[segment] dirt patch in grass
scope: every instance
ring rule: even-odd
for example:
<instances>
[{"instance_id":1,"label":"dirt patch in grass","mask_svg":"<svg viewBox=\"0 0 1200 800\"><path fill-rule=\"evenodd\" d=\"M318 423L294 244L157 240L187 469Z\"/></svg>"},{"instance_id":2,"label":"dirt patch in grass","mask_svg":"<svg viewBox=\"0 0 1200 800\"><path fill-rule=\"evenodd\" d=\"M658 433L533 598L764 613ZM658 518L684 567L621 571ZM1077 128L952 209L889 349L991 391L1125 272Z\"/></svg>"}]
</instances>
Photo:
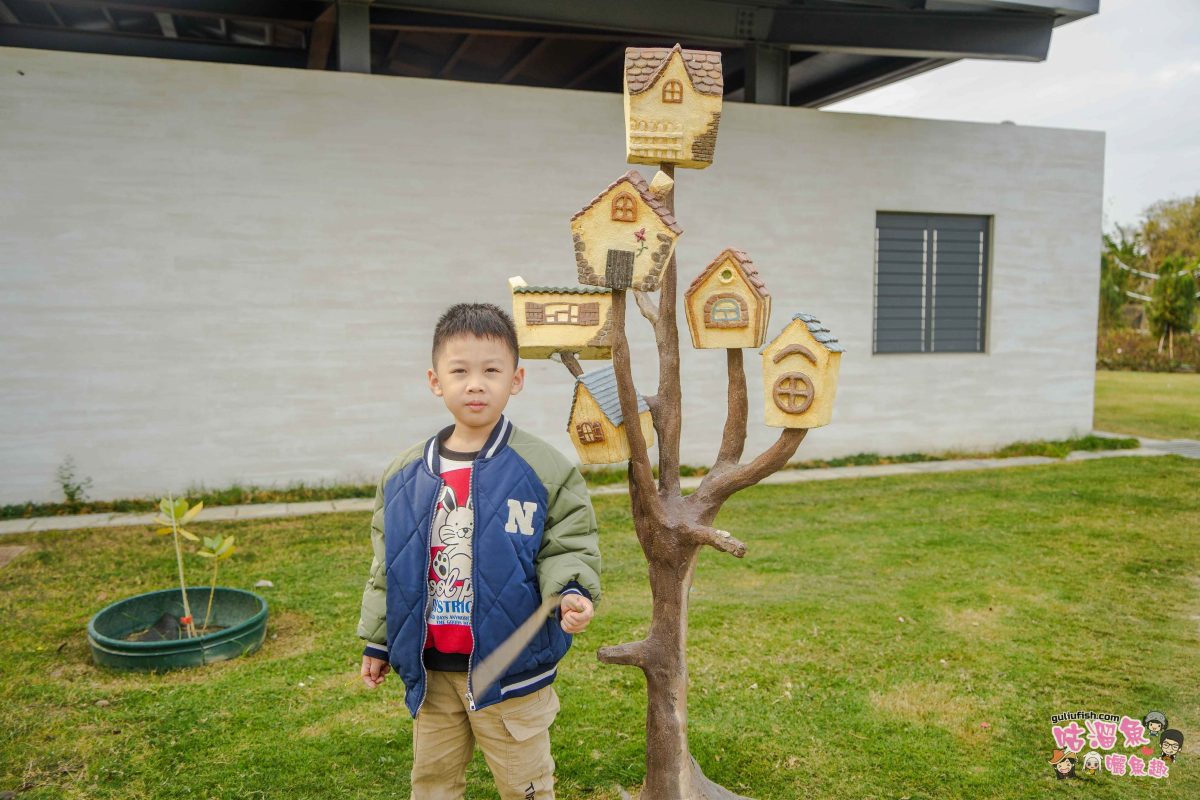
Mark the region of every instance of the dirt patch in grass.
<instances>
[{"instance_id":1,"label":"dirt patch in grass","mask_svg":"<svg viewBox=\"0 0 1200 800\"><path fill-rule=\"evenodd\" d=\"M307 738L320 737L342 733L355 736L366 733L379 734L395 734L401 731L408 716L407 711L376 695L371 698L374 702L364 702L356 706L339 711L300 729L297 735Z\"/></svg>"},{"instance_id":2,"label":"dirt patch in grass","mask_svg":"<svg viewBox=\"0 0 1200 800\"><path fill-rule=\"evenodd\" d=\"M870 698L872 703L880 712L916 725L941 727L968 743L977 744L986 737L991 725L981 728L980 723L985 722L980 703L977 698L948 683L934 683L921 681L895 685L885 692L872 692Z\"/></svg>"},{"instance_id":3,"label":"dirt patch in grass","mask_svg":"<svg viewBox=\"0 0 1200 800\"><path fill-rule=\"evenodd\" d=\"M1008 608L997 605L987 607L956 609L946 609L942 617L942 626L947 629L970 639L977 639L994 643L1002 638L1005 618L1011 613Z\"/></svg>"},{"instance_id":4,"label":"dirt patch in grass","mask_svg":"<svg viewBox=\"0 0 1200 800\"><path fill-rule=\"evenodd\" d=\"M79 782L87 777L87 767L82 757L75 756L60 758L50 755L28 761L25 766L20 788L22 792L42 787L55 787Z\"/></svg>"},{"instance_id":5,"label":"dirt patch in grass","mask_svg":"<svg viewBox=\"0 0 1200 800\"><path fill-rule=\"evenodd\" d=\"M273 612L268 618L266 638L260 652L273 659L302 655L313 651L316 643L316 630L311 617L294 612Z\"/></svg>"}]
</instances>

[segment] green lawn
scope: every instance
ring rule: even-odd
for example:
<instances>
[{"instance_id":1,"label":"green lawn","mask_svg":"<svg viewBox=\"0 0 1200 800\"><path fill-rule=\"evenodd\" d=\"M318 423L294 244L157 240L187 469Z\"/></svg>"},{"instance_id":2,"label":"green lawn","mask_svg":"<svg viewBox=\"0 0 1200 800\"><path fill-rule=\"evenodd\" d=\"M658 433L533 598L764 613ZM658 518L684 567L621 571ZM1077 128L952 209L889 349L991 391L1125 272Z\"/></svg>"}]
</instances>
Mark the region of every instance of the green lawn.
<instances>
[{"instance_id":1,"label":"green lawn","mask_svg":"<svg viewBox=\"0 0 1200 800\"><path fill-rule=\"evenodd\" d=\"M757 798L1052 798L1072 788L1088 798L1200 798L1200 495L1200 460L1116 459L993 471L762 487L746 491L729 504L719 522L751 545L743 562L711 551L698 569L691 619L691 733L693 752L712 778ZM366 513L196 525L196 532L234 532L245 548L225 568L226 584L247 587L260 578L272 579L269 639L254 656L198 670L162 675L115 675L91 667L84 632L87 618L105 604L128 594L172 585L174 565L169 544L146 530L128 529L4 537L34 548L0 571L0 705L0 791L24 789L25 798L406 798L411 729L395 677L374 693L360 685L355 621L368 555ZM598 498L605 555L606 599L592 628L568 657L558 687L564 706L553 734L561 800L615 798L614 784L637 785L642 771L644 695L640 672L596 663L595 648L645 633L649 613L644 567L620 496ZM1074 709L1140 716L1161 708L1188 739L1167 780L1112 776L1087 787L1060 785L1050 774L1050 715ZM469 798L495 798L479 758L471 768Z\"/></svg>"},{"instance_id":2,"label":"green lawn","mask_svg":"<svg viewBox=\"0 0 1200 800\"><path fill-rule=\"evenodd\" d=\"M1158 438L1177 438L1200 439L1200 374L1096 371L1095 427L1100 430Z\"/></svg>"}]
</instances>

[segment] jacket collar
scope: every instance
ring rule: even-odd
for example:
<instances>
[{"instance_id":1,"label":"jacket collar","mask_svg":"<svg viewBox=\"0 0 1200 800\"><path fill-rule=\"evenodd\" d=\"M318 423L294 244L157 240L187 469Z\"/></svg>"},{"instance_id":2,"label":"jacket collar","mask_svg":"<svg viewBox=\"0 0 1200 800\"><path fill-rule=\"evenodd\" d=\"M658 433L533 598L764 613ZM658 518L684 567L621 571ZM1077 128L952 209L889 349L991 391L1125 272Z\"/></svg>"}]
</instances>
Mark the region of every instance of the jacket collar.
<instances>
[{"instance_id":1,"label":"jacket collar","mask_svg":"<svg viewBox=\"0 0 1200 800\"><path fill-rule=\"evenodd\" d=\"M507 418L502 414L490 433L488 438L480 450L476 460L492 458L505 447L512 433L513 427ZM427 467L435 476L440 474L440 458L438 442L450 434L455 426L449 425L427 441L424 451L424 459Z\"/></svg>"}]
</instances>

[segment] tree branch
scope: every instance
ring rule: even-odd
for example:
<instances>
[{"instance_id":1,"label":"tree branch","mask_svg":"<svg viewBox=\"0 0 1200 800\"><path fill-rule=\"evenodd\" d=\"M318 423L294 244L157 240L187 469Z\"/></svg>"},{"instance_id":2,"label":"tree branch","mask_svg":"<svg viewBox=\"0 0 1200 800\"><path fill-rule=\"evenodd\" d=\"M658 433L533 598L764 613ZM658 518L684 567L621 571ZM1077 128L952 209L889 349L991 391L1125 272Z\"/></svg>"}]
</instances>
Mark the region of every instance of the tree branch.
<instances>
[{"instance_id":1,"label":"tree branch","mask_svg":"<svg viewBox=\"0 0 1200 800\"><path fill-rule=\"evenodd\" d=\"M597 657L602 663L626 665L645 668L646 662L646 640L639 641L603 647L598 650Z\"/></svg>"},{"instance_id":2,"label":"tree branch","mask_svg":"<svg viewBox=\"0 0 1200 800\"><path fill-rule=\"evenodd\" d=\"M634 296L640 311L645 318L650 322L652 326L657 326L659 315L658 307L650 297L648 293L634 290Z\"/></svg>"},{"instance_id":3,"label":"tree branch","mask_svg":"<svg viewBox=\"0 0 1200 800\"><path fill-rule=\"evenodd\" d=\"M554 354L558 356L558 360L569 370L573 377L577 378L584 373L575 354L567 351L559 351Z\"/></svg>"},{"instance_id":4,"label":"tree branch","mask_svg":"<svg viewBox=\"0 0 1200 800\"><path fill-rule=\"evenodd\" d=\"M689 539L696 544L709 546L738 558L742 558L746 552L746 545L727 531L703 525L686 525L685 531Z\"/></svg>"},{"instance_id":5,"label":"tree branch","mask_svg":"<svg viewBox=\"0 0 1200 800\"><path fill-rule=\"evenodd\" d=\"M720 448L714 467L725 465L736 465L743 454L746 436L748 408L746 379L743 358L743 351L739 348L728 348L727 353L728 387L727 416Z\"/></svg>"},{"instance_id":6,"label":"tree branch","mask_svg":"<svg viewBox=\"0 0 1200 800\"><path fill-rule=\"evenodd\" d=\"M707 509L715 518L715 511L733 494L755 484L767 476L781 469L795 452L807 433L807 429L785 428L774 444L760 454L751 463L735 465L711 472L705 477L697 491L684 500Z\"/></svg>"},{"instance_id":7,"label":"tree branch","mask_svg":"<svg viewBox=\"0 0 1200 800\"><path fill-rule=\"evenodd\" d=\"M639 494L645 507L654 495L654 481L648 454L648 447L642 431L637 406L637 396L631 373L631 361L628 341L625 329L626 305L626 290L614 290L612 315L613 331L613 342L612 353L619 400L630 453L630 475L633 482L638 484Z\"/></svg>"},{"instance_id":8,"label":"tree branch","mask_svg":"<svg viewBox=\"0 0 1200 800\"><path fill-rule=\"evenodd\" d=\"M659 357L659 383L657 395L663 407L663 412L656 420L656 428L659 438L659 493L663 498L680 496L679 473L679 451L681 431L681 405L679 340L676 311L677 262L673 251L661 277L658 317L655 327ZM668 212L674 213L674 187L661 199ZM660 170L674 179L674 164L663 163Z\"/></svg>"}]
</instances>

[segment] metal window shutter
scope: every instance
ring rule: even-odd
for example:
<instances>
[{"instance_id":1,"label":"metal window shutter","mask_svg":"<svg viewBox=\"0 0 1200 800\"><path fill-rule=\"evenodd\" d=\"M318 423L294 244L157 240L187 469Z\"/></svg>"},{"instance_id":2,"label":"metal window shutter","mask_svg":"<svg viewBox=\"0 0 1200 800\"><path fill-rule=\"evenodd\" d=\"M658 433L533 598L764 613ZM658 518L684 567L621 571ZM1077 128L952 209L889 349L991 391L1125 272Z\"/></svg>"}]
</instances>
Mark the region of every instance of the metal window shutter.
<instances>
[{"instance_id":1,"label":"metal window shutter","mask_svg":"<svg viewBox=\"0 0 1200 800\"><path fill-rule=\"evenodd\" d=\"M980 352L984 351L988 270L987 262L989 217L972 216L882 213L877 214L875 249L874 328L873 353L956 352Z\"/></svg>"},{"instance_id":2,"label":"metal window shutter","mask_svg":"<svg viewBox=\"0 0 1200 800\"><path fill-rule=\"evenodd\" d=\"M873 351L879 353L921 352L925 351L924 320L926 309L925 276L928 247L927 217L920 215L878 213L875 235L875 250L876 254L874 312L875 325Z\"/></svg>"},{"instance_id":3,"label":"metal window shutter","mask_svg":"<svg viewBox=\"0 0 1200 800\"><path fill-rule=\"evenodd\" d=\"M931 311L928 322L928 340L934 352L980 352L984 351L987 289L988 220L984 217L931 216L931 233L934 244L931 265Z\"/></svg>"}]
</instances>

